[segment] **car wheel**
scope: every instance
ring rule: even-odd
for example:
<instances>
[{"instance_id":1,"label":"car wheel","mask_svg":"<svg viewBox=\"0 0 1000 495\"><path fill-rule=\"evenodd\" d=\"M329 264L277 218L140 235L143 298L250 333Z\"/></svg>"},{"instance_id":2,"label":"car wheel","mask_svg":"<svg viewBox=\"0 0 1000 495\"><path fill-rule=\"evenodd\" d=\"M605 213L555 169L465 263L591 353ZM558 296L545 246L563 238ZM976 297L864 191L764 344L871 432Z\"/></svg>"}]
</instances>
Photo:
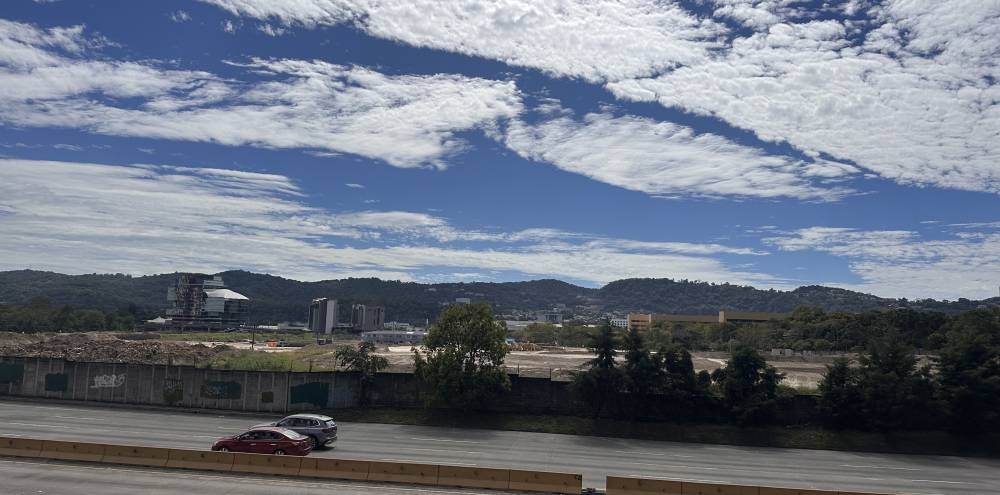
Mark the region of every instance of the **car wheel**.
<instances>
[{"instance_id":1,"label":"car wheel","mask_svg":"<svg viewBox=\"0 0 1000 495\"><path fill-rule=\"evenodd\" d=\"M284 450L279 449L275 451L274 450L274 455L285 455L285 454Z\"/></svg>"},{"instance_id":2,"label":"car wheel","mask_svg":"<svg viewBox=\"0 0 1000 495\"><path fill-rule=\"evenodd\" d=\"M221 452L228 452L231 450L227 447L220 447L218 450Z\"/></svg>"},{"instance_id":3,"label":"car wheel","mask_svg":"<svg viewBox=\"0 0 1000 495\"><path fill-rule=\"evenodd\" d=\"M309 441L310 448L315 449L319 446L319 443L316 437L312 436L308 436L308 443Z\"/></svg>"}]
</instances>

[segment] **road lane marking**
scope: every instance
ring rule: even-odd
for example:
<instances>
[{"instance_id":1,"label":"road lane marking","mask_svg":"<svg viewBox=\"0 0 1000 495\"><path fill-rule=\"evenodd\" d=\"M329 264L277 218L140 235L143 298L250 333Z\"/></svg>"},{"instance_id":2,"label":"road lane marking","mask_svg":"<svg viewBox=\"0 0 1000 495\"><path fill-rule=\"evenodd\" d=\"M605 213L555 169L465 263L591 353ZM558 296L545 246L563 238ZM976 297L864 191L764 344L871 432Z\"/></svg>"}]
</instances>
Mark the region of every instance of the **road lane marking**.
<instances>
[{"instance_id":1,"label":"road lane marking","mask_svg":"<svg viewBox=\"0 0 1000 495\"><path fill-rule=\"evenodd\" d=\"M896 470L917 471L922 470L918 468L898 467L887 466L865 465L858 465L842 464L841 467L858 468L883 469Z\"/></svg>"},{"instance_id":2,"label":"road lane marking","mask_svg":"<svg viewBox=\"0 0 1000 495\"><path fill-rule=\"evenodd\" d=\"M432 438L425 438L411 437L411 440L424 441L444 442L459 443L482 443L478 441L464 440L438 439Z\"/></svg>"},{"instance_id":3,"label":"road lane marking","mask_svg":"<svg viewBox=\"0 0 1000 495\"><path fill-rule=\"evenodd\" d=\"M629 451L614 451L615 453L632 454L638 455L659 456L666 456L682 458L691 458L695 456L691 455L674 454L658 453L651 452Z\"/></svg>"},{"instance_id":4,"label":"road lane marking","mask_svg":"<svg viewBox=\"0 0 1000 495\"><path fill-rule=\"evenodd\" d=\"M648 463L627 463L630 465L635 465L650 466L664 468L696 469L697 470L719 470L719 468L709 467L694 466L678 465L662 464Z\"/></svg>"},{"instance_id":5,"label":"road lane marking","mask_svg":"<svg viewBox=\"0 0 1000 495\"><path fill-rule=\"evenodd\" d=\"M389 462L410 463L420 463L411 459L403 459L385 458L381 458L377 461ZM478 466L478 464L472 463L468 463L450 462L449 465L470 466Z\"/></svg>"},{"instance_id":6,"label":"road lane marking","mask_svg":"<svg viewBox=\"0 0 1000 495\"><path fill-rule=\"evenodd\" d=\"M468 454L482 454L482 452L474 451L449 450L445 449L437 449L415 448L409 448L403 447L402 450L422 451L431 452L457 453Z\"/></svg>"},{"instance_id":7,"label":"road lane marking","mask_svg":"<svg viewBox=\"0 0 1000 495\"><path fill-rule=\"evenodd\" d=\"M908 481L915 482L937 483L954 484L970 484L967 482L958 481L938 480L927 480L921 479L919 480L910 480Z\"/></svg>"}]
</instances>

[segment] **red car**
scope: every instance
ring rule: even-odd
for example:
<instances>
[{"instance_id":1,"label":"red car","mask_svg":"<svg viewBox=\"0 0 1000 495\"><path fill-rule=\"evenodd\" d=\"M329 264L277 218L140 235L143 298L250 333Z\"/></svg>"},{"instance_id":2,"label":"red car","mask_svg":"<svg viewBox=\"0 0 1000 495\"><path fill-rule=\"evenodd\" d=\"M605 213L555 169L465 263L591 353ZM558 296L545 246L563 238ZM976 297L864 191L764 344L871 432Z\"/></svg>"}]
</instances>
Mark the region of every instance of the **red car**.
<instances>
[{"instance_id":1,"label":"red car","mask_svg":"<svg viewBox=\"0 0 1000 495\"><path fill-rule=\"evenodd\" d=\"M309 438L286 428L276 427L255 427L243 433L230 437L220 438L212 447L212 451L254 453L258 454L291 455L305 456L313 449Z\"/></svg>"}]
</instances>

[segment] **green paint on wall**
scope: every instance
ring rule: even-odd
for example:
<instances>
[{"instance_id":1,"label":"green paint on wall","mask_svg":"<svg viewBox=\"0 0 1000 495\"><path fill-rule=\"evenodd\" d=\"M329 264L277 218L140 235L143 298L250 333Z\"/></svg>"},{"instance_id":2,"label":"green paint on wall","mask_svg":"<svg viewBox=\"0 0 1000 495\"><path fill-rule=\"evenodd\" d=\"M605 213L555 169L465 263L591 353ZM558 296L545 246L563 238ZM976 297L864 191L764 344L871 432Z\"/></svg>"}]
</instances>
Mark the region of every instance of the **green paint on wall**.
<instances>
[{"instance_id":1,"label":"green paint on wall","mask_svg":"<svg viewBox=\"0 0 1000 495\"><path fill-rule=\"evenodd\" d=\"M50 373L45 376L45 391L54 392L65 392L68 388L68 376L63 373Z\"/></svg>"},{"instance_id":2,"label":"green paint on wall","mask_svg":"<svg viewBox=\"0 0 1000 495\"><path fill-rule=\"evenodd\" d=\"M0 383L11 383L20 384L23 378L24 372L24 366L20 363L0 363Z\"/></svg>"},{"instance_id":3,"label":"green paint on wall","mask_svg":"<svg viewBox=\"0 0 1000 495\"><path fill-rule=\"evenodd\" d=\"M291 387L290 403L309 403L321 407L325 406L328 401L330 384L325 382L312 382Z\"/></svg>"},{"instance_id":4,"label":"green paint on wall","mask_svg":"<svg viewBox=\"0 0 1000 495\"><path fill-rule=\"evenodd\" d=\"M242 396L242 384L232 381L206 381L201 387L201 397L209 399L240 399Z\"/></svg>"},{"instance_id":5,"label":"green paint on wall","mask_svg":"<svg viewBox=\"0 0 1000 495\"><path fill-rule=\"evenodd\" d=\"M171 405L175 404L183 400L183 381L179 379L166 379L164 386L163 397L164 403Z\"/></svg>"}]
</instances>

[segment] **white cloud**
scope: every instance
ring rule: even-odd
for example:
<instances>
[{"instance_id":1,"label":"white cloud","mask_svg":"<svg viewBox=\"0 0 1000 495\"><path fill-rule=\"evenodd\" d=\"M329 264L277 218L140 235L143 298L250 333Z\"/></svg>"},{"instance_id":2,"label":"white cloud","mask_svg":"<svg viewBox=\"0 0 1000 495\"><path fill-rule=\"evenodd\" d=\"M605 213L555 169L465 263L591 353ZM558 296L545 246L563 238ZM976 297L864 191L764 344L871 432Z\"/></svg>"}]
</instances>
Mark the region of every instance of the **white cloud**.
<instances>
[{"instance_id":1,"label":"white cloud","mask_svg":"<svg viewBox=\"0 0 1000 495\"><path fill-rule=\"evenodd\" d=\"M239 26L235 24L230 20L224 20L221 25L223 31L227 33L231 34L235 33Z\"/></svg>"},{"instance_id":2,"label":"white cloud","mask_svg":"<svg viewBox=\"0 0 1000 495\"><path fill-rule=\"evenodd\" d=\"M656 77L612 82L607 87L621 99L648 101L722 119L733 126L752 131L766 141L787 142L802 150L848 160L899 183L1000 193L1000 169L995 162L1000 153L1000 84L1000 66L996 62L1000 49L1000 1L955 0L947 2L888 2L872 11L874 18L868 22L822 20L749 22L760 30L746 37L735 37L726 50L719 51L708 61L679 68ZM854 41L861 28L872 28L863 41ZM732 2L746 8L747 2Z\"/></svg>"},{"instance_id":3,"label":"white cloud","mask_svg":"<svg viewBox=\"0 0 1000 495\"><path fill-rule=\"evenodd\" d=\"M924 239L918 233L909 231L869 231L846 228L812 227L764 240L784 251L815 251L828 253L846 260L852 272L862 279L862 283L825 283L831 285L892 297L955 299L961 297L979 299L994 296L1000 276L1000 232L978 232L973 235L959 235L946 239ZM980 225L989 228L990 224Z\"/></svg>"},{"instance_id":4,"label":"white cloud","mask_svg":"<svg viewBox=\"0 0 1000 495\"><path fill-rule=\"evenodd\" d=\"M549 162L564 170L617 186L654 195L693 195L712 196L789 197L804 199L834 200L849 192L846 188L814 182L813 177L828 179L842 178L856 171L853 167L821 161L807 163L785 157L766 154L757 149L737 144L721 136L707 133L698 134L688 127L631 116L617 117L607 114L590 113L579 120L558 111L558 117L531 124L518 120L510 124L505 140L507 146L526 158Z\"/></svg>"},{"instance_id":5,"label":"white cloud","mask_svg":"<svg viewBox=\"0 0 1000 495\"><path fill-rule=\"evenodd\" d=\"M351 23L371 35L414 45L500 60L513 65L535 68L559 76L581 77L593 81L613 80L655 74L674 67L694 63L705 58L723 27L709 19L701 19L670 3L639 0L592 1L564 0L537 1L513 0L498 2L483 0L459 0L443 2L430 0L204 0L238 15L310 27Z\"/></svg>"},{"instance_id":6,"label":"white cloud","mask_svg":"<svg viewBox=\"0 0 1000 495\"><path fill-rule=\"evenodd\" d=\"M0 121L20 126L71 127L102 134L196 141L275 148L302 148L351 153L382 160L399 167L445 167L444 158L466 146L454 133L482 128L521 112L520 96L513 82L497 81L453 75L390 76L368 69L311 61L254 59L242 67L264 79L257 82L228 80L207 72L164 69L153 63L85 60L55 51L78 52L87 46L79 28L44 31L26 24L0 22L0 85L6 89L0 95ZM125 106L121 98L140 100L139 106Z\"/></svg>"},{"instance_id":7,"label":"white cloud","mask_svg":"<svg viewBox=\"0 0 1000 495\"><path fill-rule=\"evenodd\" d=\"M148 165L124 166L0 159L0 228L4 233L4 255L0 261L0 269L34 268L68 273L119 272L142 274L190 270L211 272L239 268L308 280L354 276L377 276L391 279L416 280L428 273L464 273L494 270L602 283L625 277L667 277L776 286L782 282L762 273L732 268L709 255L760 256L761 252L715 244L621 240L541 228L516 232L483 232L458 229L441 218L421 213L392 211L331 212L306 205L295 183L283 176L230 170Z\"/></svg>"},{"instance_id":8,"label":"white cloud","mask_svg":"<svg viewBox=\"0 0 1000 495\"><path fill-rule=\"evenodd\" d=\"M346 183L345 186L349 188L362 189L366 188L365 187L364 185L356 183Z\"/></svg>"},{"instance_id":9,"label":"white cloud","mask_svg":"<svg viewBox=\"0 0 1000 495\"><path fill-rule=\"evenodd\" d=\"M272 37L276 37L284 35L287 31L283 28L279 27L266 23L257 26L259 31Z\"/></svg>"},{"instance_id":10,"label":"white cloud","mask_svg":"<svg viewBox=\"0 0 1000 495\"><path fill-rule=\"evenodd\" d=\"M177 23L181 23L189 21L191 18L190 14L183 10L178 10L171 13L169 16L171 20Z\"/></svg>"}]
</instances>

